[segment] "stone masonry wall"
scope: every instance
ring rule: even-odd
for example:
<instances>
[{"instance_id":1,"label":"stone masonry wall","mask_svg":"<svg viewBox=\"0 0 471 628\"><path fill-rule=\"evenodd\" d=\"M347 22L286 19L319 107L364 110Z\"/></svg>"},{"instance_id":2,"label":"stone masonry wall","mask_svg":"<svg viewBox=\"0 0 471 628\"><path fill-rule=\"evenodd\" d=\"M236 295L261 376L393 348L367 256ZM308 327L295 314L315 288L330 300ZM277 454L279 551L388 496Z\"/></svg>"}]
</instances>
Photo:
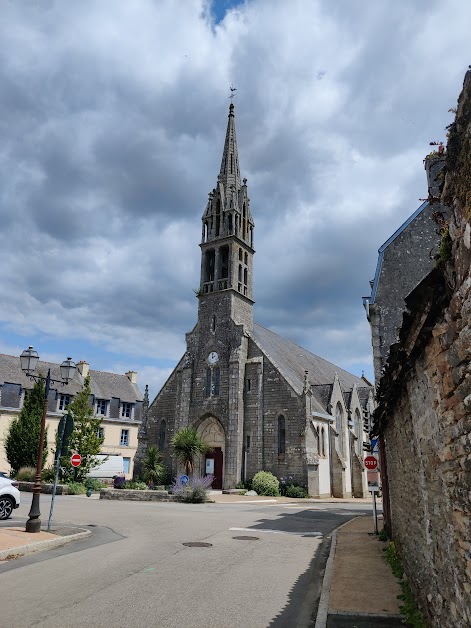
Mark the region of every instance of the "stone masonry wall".
<instances>
[{"instance_id":1,"label":"stone masonry wall","mask_svg":"<svg viewBox=\"0 0 471 628\"><path fill-rule=\"evenodd\" d=\"M470 216L471 210L471 72L467 72L455 122L450 127L446 161L446 175L442 201L448 204L452 212L442 236L440 275L440 282L433 275L426 290L420 286L408 297L409 313L404 320L400 342L395 348L378 390L377 422L384 435L389 479L393 535L418 600L432 626L443 628L465 628L471 625L471 272ZM443 305L436 308L441 298Z\"/></svg>"}]
</instances>

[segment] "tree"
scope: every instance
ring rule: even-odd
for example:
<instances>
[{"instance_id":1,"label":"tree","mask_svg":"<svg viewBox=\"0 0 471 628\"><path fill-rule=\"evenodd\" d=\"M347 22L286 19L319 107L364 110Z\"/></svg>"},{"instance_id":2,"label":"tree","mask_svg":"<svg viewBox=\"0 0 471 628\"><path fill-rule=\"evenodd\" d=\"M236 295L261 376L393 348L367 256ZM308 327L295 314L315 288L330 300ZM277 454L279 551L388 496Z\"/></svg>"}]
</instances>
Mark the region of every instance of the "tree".
<instances>
[{"instance_id":1,"label":"tree","mask_svg":"<svg viewBox=\"0 0 471 628\"><path fill-rule=\"evenodd\" d=\"M44 404L45 386L44 379L40 378L35 384L32 390L26 391L23 406L18 417L11 422L5 441L5 449L7 459L12 469L12 474L16 474L22 466L29 466L35 468L38 460L41 425ZM45 461L47 456L47 430L46 428L43 446L44 447L42 463L44 468Z\"/></svg>"},{"instance_id":2,"label":"tree","mask_svg":"<svg viewBox=\"0 0 471 628\"><path fill-rule=\"evenodd\" d=\"M90 379L88 375L84 381L83 387L75 396L67 408L68 412L73 415L74 423L74 429L69 439L69 449L80 454L82 458L81 466L76 468L74 478L79 482L84 480L91 467L95 466L99 464L99 460L96 456L100 453L104 438L98 436L98 429L101 424L101 419L94 416L94 411L90 401L91 394ZM61 458L61 467L66 468L69 475L73 474L69 456L65 456Z\"/></svg>"},{"instance_id":3,"label":"tree","mask_svg":"<svg viewBox=\"0 0 471 628\"><path fill-rule=\"evenodd\" d=\"M188 475L193 473L195 457L198 455L203 455L211 451L211 448L197 432L194 428L188 426L181 429L176 433L171 442L171 445L176 456L180 463L184 465L185 471Z\"/></svg>"},{"instance_id":4,"label":"tree","mask_svg":"<svg viewBox=\"0 0 471 628\"><path fill-rule=\"evenodd\" d=\"M143 461L144 475L144 479L148 484L157 485L165 472L164 466L161 460L161 454L156 446L149 446L145 457Z\"/></svg>"}]
</instances>

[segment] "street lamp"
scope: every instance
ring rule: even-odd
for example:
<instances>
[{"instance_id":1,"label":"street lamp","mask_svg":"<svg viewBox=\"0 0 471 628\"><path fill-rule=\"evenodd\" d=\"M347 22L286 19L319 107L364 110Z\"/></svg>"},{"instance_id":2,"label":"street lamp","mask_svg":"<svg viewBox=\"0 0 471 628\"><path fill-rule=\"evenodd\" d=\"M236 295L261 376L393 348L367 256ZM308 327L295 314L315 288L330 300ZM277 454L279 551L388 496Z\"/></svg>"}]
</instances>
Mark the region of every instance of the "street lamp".
<instances>
[{"instance_id":1,"label":"street lamp","mask_svg":"<svg viewBox=\"0 0 471 628\"><path fill-rule=\"evenodd\" d=\"M45 390L38 455L35 481L33 489L33 495L31 507L29 513L29 518L26 523L26 532L34 533L39 532L41 527L39 503L40 502L42 465L48 397L51 383L66 385L73 377L76 367L71 358L67 358L60 366L61 380L56 380L51 378L50 367L48 371L45 382ZM34 372L39 360L39 355L30 345L28 349L24 350L20 357L21 368L28 377L36 381L42 379L42 375L35 375Z\"/></svg>"}]
</instances>

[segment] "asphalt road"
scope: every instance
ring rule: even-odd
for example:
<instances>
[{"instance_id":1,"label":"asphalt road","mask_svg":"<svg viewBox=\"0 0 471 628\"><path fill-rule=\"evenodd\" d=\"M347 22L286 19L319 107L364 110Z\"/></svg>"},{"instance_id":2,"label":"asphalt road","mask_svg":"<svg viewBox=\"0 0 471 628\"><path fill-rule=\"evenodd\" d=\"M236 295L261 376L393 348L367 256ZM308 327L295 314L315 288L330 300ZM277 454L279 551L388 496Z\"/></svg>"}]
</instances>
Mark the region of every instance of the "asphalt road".
<instances>
[{"instance_id":1,"label":"asphalt road","mask_svg":"<svg viewBox=\"0 0 471 628\"><path fill-rule=\"evenodd\" d=\"M182 628L285 628L311 626L316 609L332 530L350 518L365 511L365 505L337 504L262 505L258 504L208 504L196 505L107 501L81 497L57 496L54 519L62 524L91 526L93 533L89 539L73 543L68 547L37 554L0 565L0 628L80 628L89 627L138 628L143 627ZM32 495L22 494L22 504L8 524L24 524ZM49 510L49 496L41 496L42 521L47 521ZM211 544L203 547L183 545L193 542Z\"/></svg>"}]
</instances>

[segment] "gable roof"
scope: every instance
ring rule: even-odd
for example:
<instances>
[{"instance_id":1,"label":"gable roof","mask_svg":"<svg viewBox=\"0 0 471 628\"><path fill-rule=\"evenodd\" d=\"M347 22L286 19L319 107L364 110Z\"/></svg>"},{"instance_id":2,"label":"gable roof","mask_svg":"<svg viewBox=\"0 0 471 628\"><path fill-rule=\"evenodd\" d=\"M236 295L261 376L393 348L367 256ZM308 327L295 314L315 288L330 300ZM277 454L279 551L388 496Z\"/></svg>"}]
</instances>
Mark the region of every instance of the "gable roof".
<instances>
[{"instance_id":1,"label":"gable roof","mask_svg":"<svg viewBox=\"0 0 471 628\"><path fill-rule=\"evenodd\" d=\"M381 272L385 249L406 229L409 225L425 208L429 206L429 202L425 201L414 212L388 239L378 250L378 258L377 265L372 287L371 296L366 298L371 304L375 302L379 279Z\"/></svg>"},{"instance_id":2,"label":"gable roof","mask_svg":"<svg viewBox=\"0 0 471 628\"><path fill-rule=\"evenodd\" d=\"M137 385L132 383L126 375L89 369L91 392L96 398L109 400L114 397L126 402L134 403L142 400L143 396ZM18 384L26 389L31 389L35 383L22 371L19 357L4 354L0 354L0 386L5 383ZM77 368L72 379L67 385L52 384L51 388L63 394L75 394L82 389L84 379ZM39 360L35 373L46 375L49 368L51 371L51 379L60 380L60 365Z\"/></svg>"},{"instance_id":3,"label":"gable roof","mask_svg":"<svg viewBox=\"0 0 471 628\"><path fill-rule=\"evenodd\" d=\"M358 386L364 386L365 382L361 379L335 365L269 330L255 323L251 336L261 350L279 370L281 374L298 394L302 393L304 386L304 373L308 370L308 381L313 386L332 384L337 373L341 387L344 391L351 390L354 384Z\"/></svg>"}]
</instances>

